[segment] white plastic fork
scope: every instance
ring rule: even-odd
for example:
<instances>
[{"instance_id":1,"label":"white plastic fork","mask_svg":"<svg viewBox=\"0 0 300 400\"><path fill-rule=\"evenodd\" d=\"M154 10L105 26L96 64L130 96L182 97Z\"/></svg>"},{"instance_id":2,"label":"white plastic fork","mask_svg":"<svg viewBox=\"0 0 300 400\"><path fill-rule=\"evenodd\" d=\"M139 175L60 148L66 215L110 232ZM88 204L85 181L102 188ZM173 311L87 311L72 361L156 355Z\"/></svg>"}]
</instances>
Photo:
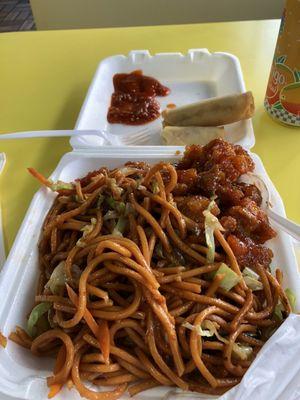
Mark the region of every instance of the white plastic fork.
<instances>
[{"instance_id":1,"label":"white plastic fork","mask_svg":"<svg viewBox=\"0 0 300 400\"><path fill-rule=\"evenodd\" d=\"M135 133L132 133L129 135L118 137L118 140L122 141L118 143L128 146L133 145L140 145L145 143L149 141L149 133L151 133L152 132L148 129L144 129ZM110 134L110 136L116 136Z\"/></svg>"},{"instance_id":2,"label":"white plastic fork","mask_svg":"<svg viewBox=\"0 0 300 400\"><path fill-rule=\"evenodd\" d=\"M117 146L122 145L130 146L131 145L138 145L144 143L148 140L150 131L146 128L126 135L118 135L99 130L55 130L41 131L21 132L5 134L0 134L0 140L25 139L30 138L53 137L62 137L85 136L99 136L109 143L109 144Z\"/></svg>"}]
</instances>

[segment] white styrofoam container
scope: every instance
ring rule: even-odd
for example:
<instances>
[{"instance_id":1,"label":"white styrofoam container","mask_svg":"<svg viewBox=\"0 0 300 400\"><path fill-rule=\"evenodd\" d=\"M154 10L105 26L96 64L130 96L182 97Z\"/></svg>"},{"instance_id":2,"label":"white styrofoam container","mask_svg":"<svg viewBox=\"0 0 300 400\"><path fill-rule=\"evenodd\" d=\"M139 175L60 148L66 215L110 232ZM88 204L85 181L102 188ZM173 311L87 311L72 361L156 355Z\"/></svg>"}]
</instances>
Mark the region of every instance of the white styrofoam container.
<instances>
[{"instance_id":1,"label":"white styrofoam container","mask_svg":"<svg viewBox=\"0 0 300 400\"><path fill-rule=\"evenodd\" d=\"M99 64L76 123L75 129L85 130L90 129L102 130L108 133L117 135L120 140L145 128L147 132L147 138L143 140L143 144L154 145L160 145L161 118L144 125L134 126L119 124L110 124L107 120L107 113L113 91L113 76L117 73L128 73L134 70L141 69L145 75L152 76L171 89L170 94L165 97L157 97L162 109L166 108L167 104L172 103L178 106L195 102L204 99L236 93L241 93L246 90L239 61L234 55L222 52L211 53L206 49L190 49L186 55L179 53L159 53L152 56L147 50L141 50L131 51L128 56L116 55L105 59ZM224 126L226 133L225 139L231 142L240 144L249 149L254 145L255 141L251 119ZM89 141L93 146L93 140L90 136Z\"/></svg>"},{"instance_id":2,"label":"white styrofoam container","mask_svg":"<svg viewBox=\"0 0 300 400\"><path fill-rule=\"evenodd\" d=\"M0 275L0 291L1 295L0 310L0 329L6 336L15 329L15 325L26 326L26 317L34 302L34 294L38 276L37 257L37 245L43 221L56 196L47 189L41 188L35 195L29 208L3 270ZM161 147L157 146L127 147L114 147L110 146L87 150L78 148L71 152L64 155L51 176L53 180L71 181L85 175L88 171L97 169L101 166L106 166L110 168L120 166L128 160L144 160L153 164L161 160L172 161L178 159L179 155L174 155L177 150L183 151L183 147ZM49 359L37 358L28 351L10 341L5 349L0 349L0 396L10 395L19 399L44 400L47 394L46 377L50 375L52 370L52 363ZM284 286L289 287L296 293L300 293L300 279L293 247L290 237L283 232L278 232L278 236L270 241L268 245L274 252L273 267L280 267L284 272ZM280 197L269 178L259 157L255 154L251 154L256 165L256 173L262 176L270 192L272 203L276 212L285 217L284 207ZM135 396L136 400L166 399L169 388L157 388ZM60 400L80 399L79 394L74 390L69 391L65 389L55 399ZM175 395L173 390L168 399L181 399L187 397L180 394ZM190 394L189 399L199 399L199 394ZM296 309L300 310L300 299L298 295ZM204 395L200 398L207 399L211 397ZM122 399L129 399L128 395L124 395Z\"/></svg>"}]
</instances>

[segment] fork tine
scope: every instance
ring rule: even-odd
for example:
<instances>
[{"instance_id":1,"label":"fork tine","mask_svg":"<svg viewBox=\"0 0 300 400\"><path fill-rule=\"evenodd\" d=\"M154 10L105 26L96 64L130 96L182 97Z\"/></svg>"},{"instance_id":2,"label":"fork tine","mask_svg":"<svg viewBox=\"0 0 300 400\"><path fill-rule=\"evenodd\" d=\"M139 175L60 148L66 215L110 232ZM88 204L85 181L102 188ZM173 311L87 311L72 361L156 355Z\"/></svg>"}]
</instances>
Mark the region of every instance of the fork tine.
<instances>
[{"instance_id":1,"label":"fork tine","mask_svg":"<svg viewBox=\"0 0 300 400\"><path fill-rule=\"evenodd\" d=\"M139 145L140 143L144 143L150 140L150 138L159 128L155 127L157 128L145 128L136 132L133 132L127 135L121 136L123 135L110 134L108 139L112 144L117 145L123 145L127 146L134 145Z\"/></svg>"},{"instance_id":2,"label":"fork tine","mask_svg":"<svg viewBox=\"0 0 300 400\"><path fill-rule=\"evenodd\" d=\"M138 144L141 145L145 145L149 144L147 145L151 144L152 141L150 136L148 135L146 135L141 138L140 139Z\"/></svg>"},{"instance_id":3,"label":"fork tine","mask_svg":"<svg viewBox=\"0 0 300 400\"><path fill-rule=\"evenodd\" d=\"M128 145L140 144L140 142L144 143L145 141L149 140L152 135L153 134L157 131L157 127L156 129L151 128L153 129L143 129L143 130L136 133L134 133L125 138L124 139L124 145L125 143Z\"/></svg>"},{"instance_id":4,"label":"fork tine","mask_svg":"<svg viewBox=\"0 0 300 400\"><path fill-rule=\"evenodd\" d=\"M133 135L131 135L122 139L123 144L131 145L136 144L142 140L143 140L148 137L148 135L147 131L143 131Z\"/></svg>"}]
</instances>

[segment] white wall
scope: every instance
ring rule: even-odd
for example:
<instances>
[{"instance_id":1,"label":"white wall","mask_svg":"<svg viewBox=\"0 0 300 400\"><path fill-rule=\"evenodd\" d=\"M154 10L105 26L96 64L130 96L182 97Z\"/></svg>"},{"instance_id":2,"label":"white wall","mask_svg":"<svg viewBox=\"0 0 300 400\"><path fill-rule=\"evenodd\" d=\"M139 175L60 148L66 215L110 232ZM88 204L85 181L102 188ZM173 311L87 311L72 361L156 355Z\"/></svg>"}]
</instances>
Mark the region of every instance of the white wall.
<instances>
[{"instance_id":1,"label":"white wall","mask_svg":"<svg viewBox=\"0 0 300 400\"><path fill-rule=\"evenodd\" d=\"M38 29L63 29L97 27L133 26L144 25L175 24L220 21L264 19L280 18L283 6L284 0L30 0L36 24Z\"/></svg>"}]
</instances>

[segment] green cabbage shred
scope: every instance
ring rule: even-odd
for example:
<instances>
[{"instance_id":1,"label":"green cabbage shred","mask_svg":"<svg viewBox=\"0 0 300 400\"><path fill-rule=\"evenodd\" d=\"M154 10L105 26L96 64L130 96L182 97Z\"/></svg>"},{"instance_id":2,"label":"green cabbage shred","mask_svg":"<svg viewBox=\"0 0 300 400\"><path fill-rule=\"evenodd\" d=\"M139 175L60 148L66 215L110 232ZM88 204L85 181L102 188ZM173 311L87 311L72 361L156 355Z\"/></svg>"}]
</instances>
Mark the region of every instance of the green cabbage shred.
<instances>
[{"instance_id":1,"label":"green cabbage shred","mask_svg":"<svg viewBox=\"0 0 300 400\"><path fill-rule=\"evenodd\" d=\"M57 182L53 182L50 187L50 188L52 191L67 190L72 190L74 186L73 185L72 183L69 183L58 180Z\"/></svg>"},{"instance_id":2,"label":"green cabbage shred","mask_svg":"<svg viewBox=\"0 0 300 400\"><path fill-rule=\"evenodd\" d=\"M258 291L263 289L263 285L258 274L255 273L251 268L245 267L242 273L245 282L248 288L249 288L253 291Z\"/></svg>"},{"instance_id":3,"label":"green cabbage shred","mask_svg":"<svg viewBox=\"0 0 300 400\"><path fill-rule=\"evenodd\" d=\"M236 285L241 281L241 277L224 263L221 263L221 264L217 271L215 275L221 274L226 276L221 280L220 285L224 290L229 291Z\"/></svg>"},{"instance_id":4,"label":"green cabbage shred","mask_svg":"<svg viewBox=\"0 0 300 400\"><path fill-rule=\"evenodd\" d=\"M38 322L43 315L48 312L51 307L51 303L46 302L42 302L34 307L31 312L27 322L27 330L29 335L33 338L36 336L37 332L36 326Z\"/></svg>"},{"instance_id":5,"label":"green cabbage shred","mask_svg":"<svg viewBox=\"0 0 300 400\"><path fill-rule=\"evenodd\" d=\"M218 229L222 231L224 230L217 217L211 213L211 211L215 204L215 197L213 197L206 210L203 211L204 218L205 231L205 235L206 243L208 248L207 257L207 261L208 263L212 263L214 262L215 252L215 247L214 232L217 228Z\"/></svg>"},{"instance_id":6,"label":"green cabbage shred","mask_svg":"<svg viewBox=\"0 0 300 400\"><path fill-rule=\"evenodd\" d=\"M205 320L201 325L193 325L187 322L183 322L182 326L188 329L196 331L198 336L205 337L209 337L216 336L218 340L225 344L228 344L229 340L220 335L216 328L220 326L219 325L209 320ZM234 357L243 360L248 360L251 356L254 350L249 346L238 343L233 344L232 352Z\"/></svg>"},{"instance_id":7,"label":"green cabbage shred","mask_svg":"<svg viewBox=\"0 0 300 400\"><path fill-rule=\"evenodd\" d=\"M52 273L49 280L45 286L45 288L49 289L53 294L59 294L59 291L61 287L65 285L66 280L65 269L65 261L61 261L55 268Z\"/></svg>"}]
</instances>

